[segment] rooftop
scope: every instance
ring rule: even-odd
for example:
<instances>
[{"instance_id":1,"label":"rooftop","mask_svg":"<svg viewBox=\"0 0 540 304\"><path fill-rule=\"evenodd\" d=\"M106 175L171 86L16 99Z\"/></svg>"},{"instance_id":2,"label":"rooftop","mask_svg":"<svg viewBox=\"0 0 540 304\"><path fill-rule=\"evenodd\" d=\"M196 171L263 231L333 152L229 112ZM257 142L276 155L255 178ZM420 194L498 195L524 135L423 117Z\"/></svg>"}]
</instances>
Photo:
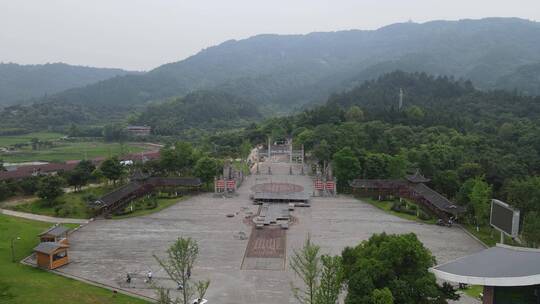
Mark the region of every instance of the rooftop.
<instances>
[{"instance_id":1,"label":"rooftop","mask_svg":"<svg viewBox=\"0 0 540 304\"><path fill-rule=\"evenodd\" d=\"M482 251L444 264L433 267L431 271L440 279L452 282L489 286L527 286L540 284L540 249L534 249L510 246L498 244L497 246Z\"/></svg>"},{"instance_id":2,"label":"rooftop","mask_svg":"<svg viewBox=\"0 0 540 304\"><path fill-rule=\"evenodd\" d=\"M63 248L67 248L70 246L56 242L43 242L37 245L34 249L35 252L38 252L50 255L51 254L58 249Z\"/></svg>"},{"instance_id":3,"label":"rooftop","mask_svg":"<svg viewBox=\"0 0 540 304\"><path fill-rule=\"evenodd\" d=\"M38 235L40 236L47 235L51 235L57 237L62 235L66 233L70 230L69 228L61 225L56 225L45 231L42 233Z\"/></svg>"},{"instance_id":4,"label":"rooftop","mask_svg":"<svg viewBox=\"0 0 540 304\"><path fill-rule=\"evenodd\" d=\"M412 183L426 183L430 181L430 179L424 176L417 170L414 174L410 175L406 175L405 178L408 181Z\"/></svg>"},{"instance_id":5,"label":"rooftop","mask_svg":"<svg viewBox=\"0 0 540 304\"><path fill-rule=\"evenodd\" d=\"M428 201L437 208L453 214L461 213L466 211L464 207L457 205L445 197L434 190L430 188L424 184L417 184L412 186L412 188L416 192L424 197Z\"/></svg>"}]
</instances>

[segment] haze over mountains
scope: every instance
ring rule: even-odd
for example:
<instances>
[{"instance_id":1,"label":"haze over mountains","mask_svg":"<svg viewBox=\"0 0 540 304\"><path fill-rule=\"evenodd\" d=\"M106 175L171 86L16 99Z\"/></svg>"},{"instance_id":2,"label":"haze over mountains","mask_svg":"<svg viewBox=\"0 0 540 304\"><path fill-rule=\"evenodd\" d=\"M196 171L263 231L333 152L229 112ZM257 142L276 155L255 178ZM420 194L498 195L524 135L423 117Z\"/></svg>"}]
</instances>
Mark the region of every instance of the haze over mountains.
<instances>
[{"instance_id":1,"label":"haze over mountains","mask_svg":"<svg viewBox=\"0 0 540 304\"><path fill-rule=\"evenodd\" d=\"M120 69L104 68L98 68L79 66L75 66L62 63L55 63L39 65L22 65L11 63L0 63L0 106L13 104L34 98L42 97L45 95L57 93L72 88L79 87L117 76L125 75L131 72Z\"/></svg>"},{"instance_id":2,"label":"haze over mountains","mask_svg":"<svg viewBox=\"0 0 540 304\"><path fill-rule=\"evenodd\" d=\"M488 18L479 20L435 21L421 24L413 23L394 24L372 31L355 30L297 35L261 35L238 41L232 40L204 50L184 60L163 65L146 73L114 77L78 88L74 88L37 100L54 105L70 104L72 109L81 107L100 110L113 107L128 109L138 108L150 101L165 101L200 90L216 92L222 101L224 96L230 96L238 105L238 99L270 111L287 112L310 103L324 102L330 94L350 88L364 81L398 69L409 72L424 72L434 75L445 75L472 80L475 87L485 90L501 88L511 90L516 89L526 94L540 94L540 23L514 18ZM105 113L93 116L106 117Z\"/></svg>"}]
</instances>

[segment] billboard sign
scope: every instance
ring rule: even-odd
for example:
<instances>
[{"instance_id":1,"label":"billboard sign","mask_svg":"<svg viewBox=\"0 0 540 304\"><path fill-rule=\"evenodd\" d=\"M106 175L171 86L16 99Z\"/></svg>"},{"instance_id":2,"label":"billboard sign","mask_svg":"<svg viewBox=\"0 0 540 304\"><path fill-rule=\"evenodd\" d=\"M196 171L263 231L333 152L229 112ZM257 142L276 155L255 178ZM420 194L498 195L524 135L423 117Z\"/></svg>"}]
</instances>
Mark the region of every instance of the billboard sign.
<instances>
[{"instance_id":1,"label":"billboard sign","mask_svg":"<svg viewBox=\"0 0 540 304\"><path fill-rule=\"evenodd\" d=\"M518 237L519 231L520 211L512 208L507 204L499 200L493 199L491 203L491 208L490 225L496 229L509 236L513 238Z\"/></svg>"}]
</instances>

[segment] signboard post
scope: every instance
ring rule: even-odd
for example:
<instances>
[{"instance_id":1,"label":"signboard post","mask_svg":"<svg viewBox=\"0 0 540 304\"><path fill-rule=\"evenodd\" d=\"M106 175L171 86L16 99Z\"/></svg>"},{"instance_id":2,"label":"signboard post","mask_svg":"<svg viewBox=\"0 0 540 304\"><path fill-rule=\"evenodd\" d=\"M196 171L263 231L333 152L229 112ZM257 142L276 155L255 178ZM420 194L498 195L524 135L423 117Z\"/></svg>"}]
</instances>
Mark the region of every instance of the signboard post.
<instances>
[{"instance_id":1,"label":"signboard post","mask_svg":"<svg viewBox=\"0 0 540 304\"><path fill-rule=\"evenodd\" d=\"M497 230L501 232L501 243L504 243L504 235L507 235L513 238L517 237L519 235L519 231L520 211L513 208L507 204L499 200L492 199L491 205L490 220L490 225Z\"/></svg>"}]
</instances>

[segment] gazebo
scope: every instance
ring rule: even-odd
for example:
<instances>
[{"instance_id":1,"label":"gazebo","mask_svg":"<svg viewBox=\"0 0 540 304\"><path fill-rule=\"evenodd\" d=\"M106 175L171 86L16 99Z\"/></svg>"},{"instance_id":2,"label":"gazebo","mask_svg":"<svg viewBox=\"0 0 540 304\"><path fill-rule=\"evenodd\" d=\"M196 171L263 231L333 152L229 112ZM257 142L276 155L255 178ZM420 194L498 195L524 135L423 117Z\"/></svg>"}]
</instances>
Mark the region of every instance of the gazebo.
<instances>
[{"instance_id":1,"label":"gazebo","mask_svg":"<svg viewBox=\"0 0 540 304\"><path fill-rule=\"evenodd\" d=\"M497 246L441 265L435 266L429 270L439 279L451 282L476 285L484 286L483 299L483 304L536 304L540 303L540 249L523 248L497 244Z\"/></svg>"},{"instance_id":2,"label":"gazebo","mask_svg":"<svg viewBox=\"0 0 540 304\"><path fill-rule=\"evenodd\" d=\"M40 240L40 242L59 242L67 245L68 243L68 238L67 240L68 233L70 229L67 227L60 225L56 225L45 231L43 233L39 234Z\"/></svg>"},{"instance_id":3,"label":"gazebo","mask_svg":"<svg viewBox=\"0 0 540 304\"><path fill-rule=\"evenodd\" d=\"M67 248L69 248L69 245L57 242L43 242L34 248L34 252L36 253L36 260L39 267L51 270L66 265L69 261L67 252Z\"/></svg>"}]
</instances>

